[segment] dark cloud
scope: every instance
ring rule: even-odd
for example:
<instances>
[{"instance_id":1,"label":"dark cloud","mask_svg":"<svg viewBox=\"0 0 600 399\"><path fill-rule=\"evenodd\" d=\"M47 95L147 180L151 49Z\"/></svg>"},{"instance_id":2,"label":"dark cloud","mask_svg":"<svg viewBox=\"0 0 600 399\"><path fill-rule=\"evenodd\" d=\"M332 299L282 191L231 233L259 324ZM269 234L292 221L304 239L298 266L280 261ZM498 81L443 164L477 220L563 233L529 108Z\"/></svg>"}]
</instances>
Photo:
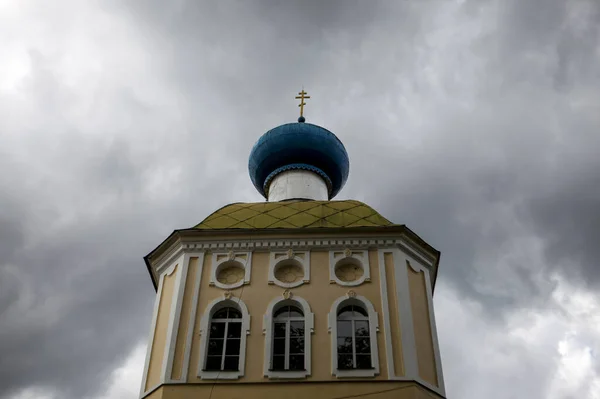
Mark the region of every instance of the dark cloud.
<instances>
[{"instance_id":1,"label":"dark cloud","mask_svg":"<svg viewBox=\"0 0 600 399\"><path fill-rule=\"evenodd\" d=\"M481 320L480 331L503 331L517 309L544 310L556 285L553 273L597 287L599 172L597 127L598 43L600 7L594 1L551 1L381 2L301 1L279 2L111 2L92 12L75 7L70 22L61 25L58 49L27 40L19 45L26 49L29 70L14 93L0 95L0 230L0 398L32 385L60 390L62 397L85 398L105 389L105 380L136 342L145 341L153 299L152 286L141 259L174 229L192 226L225 203L260 200L247 175L247 157L254 141L265 131L298 115L293 95L304 85L313 97L307 107L307 119L332 129L345 144L351 157L351 178L339 197L363 200L395 222L404 223L443 253L438 281L459 293L453 300L463 300ZM534 370L548 344L527 355L526 362ZM73 62L90 74L73 85ZM540 386L547 383L551 372L544 368L534 379ZM442 342L458 342L453 333L440 330ZM52 15L37 23L55 25L63 17ZM512 342L512 349L524 352L529 345ZM448 355L458 364L459 354L453 346ZM545 397L542 389L532 391L532 397Z\"/></svg>"},{"instance_id":2,"label":"dark cloud","mask_svg":"<svg viewBox=\"0 0 600 399\"><path fill-rule=\"evenodd\" d=\"M566 274L578 282L584 282L596 289L600 283L600 265L598 261L600 254L600 186L600 161L577 173L573 173L568 180L561 184L556 184L551 191L532 199L529 204L529 214L536 229L536 233L545 238L546 258L549 267L559 268Z\"/></svg>"}]
</instances>

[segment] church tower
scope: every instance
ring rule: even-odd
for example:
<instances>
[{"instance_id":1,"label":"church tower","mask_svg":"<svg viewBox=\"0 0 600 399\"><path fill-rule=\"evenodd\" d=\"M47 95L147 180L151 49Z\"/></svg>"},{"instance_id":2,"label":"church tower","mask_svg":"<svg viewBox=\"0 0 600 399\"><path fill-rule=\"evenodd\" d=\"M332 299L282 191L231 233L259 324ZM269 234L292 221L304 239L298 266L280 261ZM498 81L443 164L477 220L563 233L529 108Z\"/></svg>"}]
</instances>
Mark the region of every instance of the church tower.
<instances>
[{"instance_id":1,"label":"church tower","mask_svg":"<svg viewBox=\"0 0 600 399\"><path fill-rule=\"evenodd\" d=\"M301 115L297 122L274 127L259 138L249 154L249 173L253 184L266 201L258 203L232 203L221 208L193 227L175 231L144 258L153 284L157 291L143 375L140 397L151 399L258 399L427 398L446 398L432 300L440 253L404 225L392 223L366 204L353 200L333 201L349 176L349 159L343 143L330 130L306 122L302 113L307 96L304 90L299 95Z\"/></svg>"}]
</instances>

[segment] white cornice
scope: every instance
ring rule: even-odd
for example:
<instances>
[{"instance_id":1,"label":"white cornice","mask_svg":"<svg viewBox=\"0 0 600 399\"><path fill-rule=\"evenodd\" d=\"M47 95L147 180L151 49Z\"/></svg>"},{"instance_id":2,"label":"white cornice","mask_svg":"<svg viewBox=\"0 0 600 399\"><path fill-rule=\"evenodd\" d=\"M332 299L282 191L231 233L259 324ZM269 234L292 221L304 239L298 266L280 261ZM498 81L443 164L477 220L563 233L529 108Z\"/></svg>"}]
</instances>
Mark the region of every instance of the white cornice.
<instances>
[{"instance_id":1,"label":"white cornice","mask_svg":"<svg viewBox=\"0 0 600 399\"><path fill-rule=\"evenodd\" d=\"M236 238L216 240L212 239L193 239L178 240L174 243L162 254L150 263L156 278L162 274L166 266L175 258L186 252L193 251L220 252L232 250L260 251L265 250L287 250L291 248L295 250L312 250L319 249L326 250L347 248L365 250L371 249L398 248L409 255L420 264L430 270L432 276L437 275L437 269L435 257L428 253L421 247L403 234L393 237L379 237L375 236L365 237L355 236L339 237L315 236L287 238L244 239Z\"/></svg>"}]
</instances>

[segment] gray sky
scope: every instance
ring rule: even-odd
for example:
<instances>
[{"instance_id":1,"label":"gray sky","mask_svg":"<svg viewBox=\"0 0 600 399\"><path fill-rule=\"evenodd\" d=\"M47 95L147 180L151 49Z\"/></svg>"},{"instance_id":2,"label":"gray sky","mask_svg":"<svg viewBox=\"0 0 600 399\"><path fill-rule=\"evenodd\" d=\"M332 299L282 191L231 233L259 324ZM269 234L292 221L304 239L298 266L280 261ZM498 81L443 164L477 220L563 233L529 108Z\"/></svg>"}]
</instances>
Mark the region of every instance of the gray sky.
<instances>
[{"instance_id":1,"label":"gray sky","mask_svg":"<svg viewBox=\"0 0 600 399\"><path fill-rule=\"evenodd\" d=\"M90 398L137 398L154 291L141 259L174 229L192 226L225 203L261 201L247 174L247 158L253 142L268 129L297 118L296 92L304 86L312 97L306 108L307 120L332 130L345 144L351 159L350 179L338 197L364 200L394 222L404 223L442 252L435 302L448 397L466 399L530 398L535 399L600 398L600 267L600 91L600 5L596 0L408 1L267 1L237 2L77 0L38 1L0 0L0 310L0 398L21 399Z\"/></svg>"}]
</instances>

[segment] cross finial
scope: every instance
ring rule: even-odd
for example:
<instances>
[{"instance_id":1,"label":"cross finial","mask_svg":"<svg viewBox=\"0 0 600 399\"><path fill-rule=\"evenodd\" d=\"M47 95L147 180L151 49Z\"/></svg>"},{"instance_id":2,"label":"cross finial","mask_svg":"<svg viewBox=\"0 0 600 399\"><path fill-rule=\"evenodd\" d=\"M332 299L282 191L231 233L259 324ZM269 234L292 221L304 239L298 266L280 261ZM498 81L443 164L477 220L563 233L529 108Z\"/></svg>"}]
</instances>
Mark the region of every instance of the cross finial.
<instances>
[{"instance_id":1,"label":"cross finial","mask_svg":"<svg viewBox=\"0 0 600 399\"><path fill-rule=\"evenodd\" d=\"M300 118L304 119L303 118L303 112L304 106L307 104L303 101L306 99L308 99L311 97L306 95L308 93L303 90L297 94L299 94L300 95L295 97L296 99L300 99L301 101L299 105L300 109Z\"/></svg>"}]
</instances>

